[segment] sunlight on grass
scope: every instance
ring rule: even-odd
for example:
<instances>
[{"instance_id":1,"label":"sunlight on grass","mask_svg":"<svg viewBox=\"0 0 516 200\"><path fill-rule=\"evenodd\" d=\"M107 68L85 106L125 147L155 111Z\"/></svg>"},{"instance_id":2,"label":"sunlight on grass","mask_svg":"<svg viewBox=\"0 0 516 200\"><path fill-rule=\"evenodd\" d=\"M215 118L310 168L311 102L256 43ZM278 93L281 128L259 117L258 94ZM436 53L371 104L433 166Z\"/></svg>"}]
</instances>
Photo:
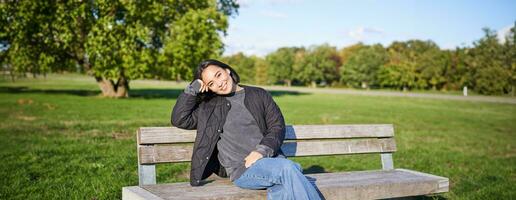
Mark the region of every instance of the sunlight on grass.
<instances>
[{"instance_id":1,"label":"sunlight on grass","mask_svg":"<svg viewBox=\"0 0 516 200\"><path fill-rule=\"evenodd\" d=\"M0 147L0 155L3 161L0 165L0 199L61 199L65 198L82 199L120 199L122 186L138 185L135 140L134 135L137 128L144 126L170 126L170 113L177 96L182 90L184 83L157 81L135 81L131 83L133 97L129 99L109 99L97 97L98 89L92 78L78 75L50 75L46 79L9 81L4 79L0 80L0 135L4 142ZM441 196L453 199L510 199L515 197L516 135L516 105L507 104L438 100L418 98L363 96L357 95L301 94L277 91L273 94L285 117L287 124L394 124L398 151L393 156L395 167L412 169L451 178L451 191ZM360 155L356 156L326 156L291 158L301 164L306 172L331 172L374 169L381 168L380 155ZM188 181L189 163L158 165L158 183Z\"/></svg>"}]
</instances>

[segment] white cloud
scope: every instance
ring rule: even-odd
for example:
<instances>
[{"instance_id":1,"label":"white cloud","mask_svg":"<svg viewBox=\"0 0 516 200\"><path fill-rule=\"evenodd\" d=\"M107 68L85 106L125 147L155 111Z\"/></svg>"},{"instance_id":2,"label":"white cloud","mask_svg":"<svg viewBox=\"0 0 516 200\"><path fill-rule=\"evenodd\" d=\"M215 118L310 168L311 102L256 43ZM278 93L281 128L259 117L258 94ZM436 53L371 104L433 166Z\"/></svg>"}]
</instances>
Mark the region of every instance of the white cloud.
<instances>
[{"instance_id":1,"label":"white cloud","mask_svg":"<svg viewBox=\"0 0 516 200\"><path fill-rule=\"evenodd\" d=\"M509 34L510 30L514 25L510 24L512 25L509 25L497 31L497 37L500 42L501 43L505 43L506 36Z\"/></svg>"},{"instance_id":2,"label":"white cloud","mask_svg":"<svg viewBox=\"0 0 516 200\"><path fill-rule=\"evenodd\" d=\"M381 36L385 34L385 33L383 30L375 28L369 27L359 27L348 31L348 36L356 40L361 41L365 40L372 36Z\"/></svg>"},{"instance_id":3,"label":"white cloud","mask_svg":"<svg viewBox=\"0 0 516 200\"><path fill-rule=\"evenodd\" d=\"M278 48L276 45L266 44L247 44L235 42L228 42L230 43L225 43L225 48L224 55L226 56L235 54L239 52L242 52L247 55L253 55L262 56L262 57L275 50Z\"/></svg>"}]
</instances>

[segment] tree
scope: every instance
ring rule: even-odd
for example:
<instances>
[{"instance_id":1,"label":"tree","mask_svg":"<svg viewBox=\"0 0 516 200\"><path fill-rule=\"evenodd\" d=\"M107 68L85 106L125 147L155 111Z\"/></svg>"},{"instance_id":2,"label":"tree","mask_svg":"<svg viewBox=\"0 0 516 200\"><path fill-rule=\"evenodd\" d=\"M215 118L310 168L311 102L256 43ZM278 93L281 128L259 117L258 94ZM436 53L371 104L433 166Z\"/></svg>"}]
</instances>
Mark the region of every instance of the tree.
<instances>
[{"instance_id":1,"label":"tree","mask_svg":"<svg viewBox=\"0 0 516 200\"><path fill-rule=\"evenodd\" d=\"M290 87L292 82L293 77L292 73L293 71L293 67L295 63L295 54L301 48L293 47L283 47L271 53L266 56L266 60L269 66L269 76L272 83L280 82L284 83Z\"/></svg>"},{"instance_id":2,"label":"tree","mask_svg":"<svg viewBox=\"0 0 516 200\"><path fill-rule=\"evenodd\" d=\"M484 32L484 37L474 43L474 47L469 50L467 55L466 62L470 70L472 70L472 86L476 92L484 94L501 94L506 93L510 90L510 86L509 82L510 78L510 70L505 61L504 54L504 49L498 40L495 32L485 27Z\"/></svg>"},{"instance_id":3,"label":"tree","mask_svg":"<svg viewBox=\"0 0 516 200\"><path fill-rule=\"evenodd\" d=\"M221 60L229 65L239 74L241 82L246 83L255 83L255 75L256 71L255 66L255 60L252 58L247 56L241 52L239 52L235 54L230 56L224 57Z\"/></svg>"},{"instance_id":4,"label":"tree","mask_svg":"<svg viewBox=\"0 0 516 200\"><path fill-rule=\"evenodd\" d=\"M355 53L349 56L349 58L346 63L340 68L341 72L341 77L340 79L342 83L345 83L350 86L357 87L368 88L372 85L377 85L378 83L377 76L379 68L387 62L388 58L386 51L381 44L377 44L372 46L365 46L363 47Z\"/></svg>"},{"instance_id":5,"label":"tree","mask_svg":"<svg viewBox=\"0 0 516 200\"><path fill-rule=\"evenodd\" d=\"M388 62L383 66L379 69L379 74L378 78L381 86L382 87L386 86L400 88L404 90L404 91L418 86L420 84L421 80L420 74L417 71L417 65L414 51L411 51L408 42L393 42L387 49L389 58Z\"/></svg>"},{"instance_id":6,"label":"tree","mask_svg":"<svg viewBox=\"0 0 516 200\"><path fill-rule=\"evenodd\" d=\"M441 51L437 44L432 41L411 40L407 42L409 46L409 51L413 51L412 55L414 55L416 66L416 70L421 76L421 80L419 84L419 88L425 88L429 86L434 90L442 86L445 82L444 72L445 68L447 62L445 53Z\"/></svg>"},{"instance_id":7,"label":"tree","mask_svg":"<svg viewBox=\"0 0 516 200\"><path fill-rule=\"evenodd\" d=\"M444 51L444 55L446 53L448 62L446 63L444 73L445 83L442 88L446 90L450 89L455 90L459 90L465 86L472 85L468 83L471 82L471 76L469 73L468 67L465 62L466 53L468 48L457 48L454 50L450 50Z\"/></svg>"},{"instance_id":8,"label":"tree","mask_svg":"<svg viewBox=\"0 0 516 200\"><path fill-rule=\"evenodd\" d=\"M510 30L508 34L505 38L504 49L504 61L505 61L504 65L507 69L509 72L509 78L508 82L509 88L509 92L511 96L515 96L516 90L516 21L513 26Z\"/></svg>"},{"instance_id":9,"label":"tree","mask_svg":"<svg viewBox=\"0 0 516 200\"><path fill-rule=\"evenodd\" d=\"M339 79L338 69L341 64L340 59L336 51L336 48L326 44L318 46L314 46L311 48L309 50L295 65L296 77L298 80L305 84L309 83L312 87L316 87L317 82L330 85Z\"/></svg>"},{"instance_id":10,"label":"tree","mask_svg":"<svg viewBox=\"0 0 516 200\"><path fill-rule=\"evenodd\" d=\"M98 0L94 1L65 2L28 1L13 1L2 3L0 9L2 26L0 35L1 41L6 41L9 45L4 62L14 66L17 72L37 71L46 71L59 68L61 64L77 63L83 71L95 77L104 96L117 97L128 97L129 80L137 78L152 77L171 79L190 79L193 69L202 59L219 56L223 48L219 34L224 34L227 27L227 17L236 13L238 6L233 0L196 0L192 1L174 0L164 2L146 1L117 1Z\"/></svg>"},{"instance_id":11,"label":"tree","mask_svg":"<svg viewBox=\"0 0 516 200\"><path fill-rule=\"evenodd\" d=\"M51 3L42 1L22 1L18 2L17 1L6 3L4 2L0 4L0 38L2 44L7 47L3 50L1 63L9 66L12 75L17 74L21 74L25 75L26 71L35 75L49 72L51 67L56 65L56 61L59 61L57 53L54 48L56 44L52 41L52 31L50 28L54 19L53 12L54 7Z\"/></svg>"},{"instance_id":12,"label":"tree","mask_svg":"<svg viewBox=\"0 0 516 200\"><path fill-rule=\"evenodd\" d=\"M255 56L250 57L254 60L255 78L254 82L255 84L264 85L269 83L268 71L269 65L266 61L265 59Z\"/></svg>"},{"instance_id":13,"label":"tree","mask_svg":"<svg viewBox=\"0 0 516 200\"><path fill-rule=\"evenodd\" d=\"M341 61L342 65L346 65L351 56L363 48L367 46L365 45L360 42L361 43L359 43L340 49L338 53Z\"/></svg>"}]
</instances>

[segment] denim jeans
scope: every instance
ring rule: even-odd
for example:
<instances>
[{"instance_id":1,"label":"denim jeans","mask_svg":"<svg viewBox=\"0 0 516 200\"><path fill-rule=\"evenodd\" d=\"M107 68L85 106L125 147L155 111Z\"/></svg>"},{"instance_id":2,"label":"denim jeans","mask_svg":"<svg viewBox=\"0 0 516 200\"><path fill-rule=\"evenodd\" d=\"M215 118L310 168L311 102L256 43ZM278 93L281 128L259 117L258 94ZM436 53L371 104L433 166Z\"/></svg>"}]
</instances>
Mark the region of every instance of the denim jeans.
<instances>
[{"instance_id":1,"label":"denim jeans","mask_svg":"<svg viewBox=\"0 0 516 200\"><path fill-rule=\"evenodd\" d=\"M267 200L320 200L319 194L315 188L302 173L302 168L299 164L285 158L261 158L253 164L237 179L233 183L240 188L249 189L267 189Z\"/></svg>"}]
</instances>

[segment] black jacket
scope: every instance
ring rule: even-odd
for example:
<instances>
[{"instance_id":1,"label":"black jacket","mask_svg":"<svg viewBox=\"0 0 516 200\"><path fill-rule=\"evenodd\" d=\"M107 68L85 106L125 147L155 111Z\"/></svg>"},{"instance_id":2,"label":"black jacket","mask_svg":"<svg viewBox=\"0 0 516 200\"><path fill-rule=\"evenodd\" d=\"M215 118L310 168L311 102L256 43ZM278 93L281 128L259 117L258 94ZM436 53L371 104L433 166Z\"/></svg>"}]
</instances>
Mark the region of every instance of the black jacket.
<instances>
[{"instance_id":1,"label":"black jacket","mask_svg":"<svg viewBox=\"0 0 516 200\"><path fill-rule=\"evenodd\" d=\"M171 121L172 125L180 128L193 130L197 128L197 134L195 140L191 161L190 182L191 186L197 186L201 185L201 181L214 173L222 177L227 177L224 167L221 166L218 160L218 151L216 146L223 129L227 114L231 106L230 102L223 96L215 96L208 100L200 101L196 96L182 92L178 98L172 112ZM261 88L241 85L245 90L246 95L244 101L246 107L254 117L264 137L259 144L272 148L274 156L279 154L283 155L280 148L285 137L285 124L283 116L279 108L267 91Z\"/></svg>"}]
</instances>

